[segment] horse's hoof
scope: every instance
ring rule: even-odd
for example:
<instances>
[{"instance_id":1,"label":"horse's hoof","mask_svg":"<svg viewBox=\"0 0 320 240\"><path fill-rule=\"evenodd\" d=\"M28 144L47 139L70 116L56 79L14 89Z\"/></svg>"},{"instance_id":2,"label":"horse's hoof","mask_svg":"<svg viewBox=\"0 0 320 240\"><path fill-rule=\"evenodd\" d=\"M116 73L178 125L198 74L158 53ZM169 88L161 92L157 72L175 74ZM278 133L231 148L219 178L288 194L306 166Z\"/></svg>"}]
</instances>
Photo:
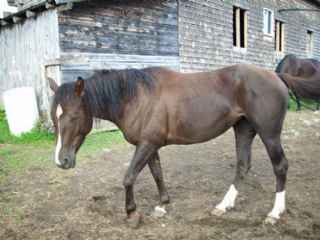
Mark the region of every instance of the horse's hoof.
<instances>
[{"instance_id":1,"label":"horse's hoof","mask_svg":"<svg viewBox=\"0 0 320 240\"><path fill-rule=\"evenodd\" d=\"M161 218L165 216L167 213L167 212L164 206L156 206L152 215L157 218Z\"/></svg>"},{"instance_id":2,"label":"horse's hoof","mask_svg":"<svg viewBox=\"0 0 320 240\"><path fill-rule=\"evenodd\" d=\"M127 223L129 227L133 229L137 229L140 225L142 222L142 215L140 213L136 212L133 212L129 214L127 219Z\"/></svg>"},{"instance_id":3,"label":"horse's hoof","mask_svg":"<svg viewBox=\"0 0 320 240\"><path fill-rule=\"evenodd\" d=\"M266 217L266 219L264 220L264 224L273 225L275 225L278 221L278 219L270 216Z\"/></svg>"},{"instance_id":4,"label":"horse's hoof","mask_svg":"<svg viewBox=\"0 0 320 240\"><path fill-rule=\"evenodd\" d=\"M161 202L160 200L161 204L169 204L170 202L170 198L168 194L165 194L161 196Z\"/></svg>"},{"instance_id":5,"label":"horse's hoof","mask_svg":"<svg viewBox=\"0 0 320 240\"><path fill-rule=\"evenodd\" d=\"M221 216L225 214L227 212L223 210L218 208L214 208L211 212L211 215L220 217Z\"/></svg>"}]
</instances>

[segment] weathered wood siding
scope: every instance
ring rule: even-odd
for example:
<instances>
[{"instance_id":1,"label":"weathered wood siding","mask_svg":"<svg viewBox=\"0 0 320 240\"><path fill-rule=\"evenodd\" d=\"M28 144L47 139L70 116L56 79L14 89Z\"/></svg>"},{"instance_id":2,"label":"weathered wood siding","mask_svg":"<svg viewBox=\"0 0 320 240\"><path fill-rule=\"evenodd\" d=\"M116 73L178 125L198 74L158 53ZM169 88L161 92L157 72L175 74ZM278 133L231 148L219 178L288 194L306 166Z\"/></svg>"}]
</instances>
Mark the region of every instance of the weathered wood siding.
<instances>
[{"instance_id":1,"label":"weathered wood siding","mask_svg":"<svg viewBox=\"0 0 320 240\"><path fill-rule=\"evenodd\" d=\"M91 74L93 70L104 68L130 68L134 67L138 68L157 65L168 66L179 70L179 59L177 5L176 0L159 0L157 1L93 1L76 4L72 10L60 12L58 17L59 21L59 27L60 45L63 56L67 59L74 59L74 61L68 61L72 64L63 64L62 69L62 77L63 81L69 81L76 78L78 75L87 76Z\"/></svg>"},{"instance_id":2,"label":"weathered wood siding","mask_svg":"<svg viewBox=\"0 0 320 240\"><path fill-rule=\"evenodd\" d=\"M69 82L75 80L77 76L81 76L85 78L91 76L95 70L100 69L112 69L137 68L144 68L150 66L162 66L169 67L173 69L179 69L179 56L153 56L135 55L117 54L83 53L62 53L61 58L63 63L61 66L61 70L63 74L63 78L64 82Z\"/></svg>"},{"instance_id":3,"label":"weathered wood siding","mask_svg":"<svg viewBox=\"0 0 320 240\"><path fill-rule=\"evenodd\" d=\"M40 110L48 110L48 95L49 95L47 83L44 77L43 66L49 61L59 57L59 42L57 14L55 10L49 10L40 13L35 19L31 18L27 19L23 22L9 26L4 28L0 28L0 96L6 90L17 87L30 86L35 88L37 94Z\"/></svg>"},{"instance_id":4,"label":"weathered wood siding","mask_svg":"<svg viewBox=\"0 0 320 240\"><path fill-rule=\"evenodd\" d=\"M311 1L297 0L227 0L223 1L203 0L198 1L192 0L181 0L179 6L179 41L181 45L180 50L180 62L182 71L200 71L214 69L237 63L244 62L259 65L270 69L274 69L279 60L282 59L285 54L292 53L302 57L307 57L307 29L314 31L314 58L320 59L320 21L319 12L291 12L279 13L278 10L282 8L293 8L320 9L317 5L311 4ZM280 54L275 51L275 41L274 37L265 36L263 32L263 8L267 8L273 10L275 15L275 19L285 22L284 53ZM247 10L248 18L248 47L245 49L234 48L233 43L233 6L237 6Z\"/></svg>"}]
</instances>

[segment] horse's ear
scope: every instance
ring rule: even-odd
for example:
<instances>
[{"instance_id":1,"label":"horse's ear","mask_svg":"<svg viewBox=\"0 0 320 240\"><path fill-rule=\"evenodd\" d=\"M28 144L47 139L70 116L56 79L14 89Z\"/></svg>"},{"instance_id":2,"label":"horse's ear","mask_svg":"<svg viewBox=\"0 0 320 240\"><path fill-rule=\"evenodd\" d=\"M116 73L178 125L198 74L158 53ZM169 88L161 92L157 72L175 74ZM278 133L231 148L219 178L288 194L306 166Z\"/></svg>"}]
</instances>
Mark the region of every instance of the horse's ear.
<instances>
[{"instance_id":1,"label":"horse's ear","mask_svg":"<svg viewBox=\"0 0 320 240\"><path fill-rule=\"evenodd\" d=\"M58 87L58 86L54 79L53 79L49 77L47 77L47 78L49 82L49 86L54 93L57 91Z\"/></svg>"},{"instance_id":2,"label":"horse's ear","mask_svg":"<svg viewBox=\"0 0 320 240\"><path fill-rule=\"evenodd\" d=\"M78 77L76 82L75 85L75 94L80 97L83 96L84 92L84 79L82 77Z\"/></svg>"}]
</instances>

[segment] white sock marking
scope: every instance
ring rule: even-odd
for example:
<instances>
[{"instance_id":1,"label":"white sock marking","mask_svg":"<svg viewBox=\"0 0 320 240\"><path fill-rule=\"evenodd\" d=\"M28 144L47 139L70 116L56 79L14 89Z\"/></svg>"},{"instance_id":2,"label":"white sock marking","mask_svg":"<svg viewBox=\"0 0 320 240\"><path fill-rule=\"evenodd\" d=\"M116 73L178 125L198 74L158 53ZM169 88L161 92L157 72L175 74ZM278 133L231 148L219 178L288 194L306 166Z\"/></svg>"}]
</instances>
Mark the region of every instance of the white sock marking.
<instances>
[{"instance_id":1,"label":"white sock marking","mask_svg":"<svg viewBox=\"0 0 320 240\"><path fill-rule=\"evenodd\" d=\"M63 113L63 111L60 105L58 105L57 108L56 113L57 121L57 125L58 137L57 144L55 152L55 162L57 165L61 165L60 161L59 160L59 155L62 145L60 130L59 125L59 119L60 117Z\"/></svg>"},{"instance_id":2,"label":"white sock marking","mask_svg":"<svg viewBox=\"0 0 320 240\"><path fill-rule=\"evenodd\" d=\"M279 219L281 214L285 211L285 191L281 192L277 192L276 195L274 205L272 210L268 215L268 217L273 217L271 218Z\"/></svg>"},{"instance_id":3,"label":"white sock marking","mask_svg":"<svg viewBox=\"0 0 320 240\"><path fill-rule=\"evenodd\" d=\"M236 198L238 194L238 192L233 184L229 187L229 188L228 192L226 194L223 199L215 208L221 210L225 212L228 210L233 208L234 207Z\"/></svg>"},{"instance_id":4,"label":"white sock marking","mask_svg":"<svg viewBox=\"0 0 320 240\"><path fill-rule=\"evenodd\" d=\"M156 217L160 217L158 218L165 216L163 215L167 214L167 212L164 206L163 207L161 206L156 206L154 210L153 216L154 215Z\"/></svg>"}]
</instances>

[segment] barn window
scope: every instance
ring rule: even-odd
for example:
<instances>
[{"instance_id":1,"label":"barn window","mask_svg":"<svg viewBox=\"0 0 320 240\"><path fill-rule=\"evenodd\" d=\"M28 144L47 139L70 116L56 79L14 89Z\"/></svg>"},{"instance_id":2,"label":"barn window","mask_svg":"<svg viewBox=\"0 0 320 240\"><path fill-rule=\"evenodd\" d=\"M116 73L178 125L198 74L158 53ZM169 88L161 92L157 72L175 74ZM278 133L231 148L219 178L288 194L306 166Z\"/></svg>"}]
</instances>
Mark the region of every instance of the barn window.
<instances>
[{"instance_id":1,"label":"barn window","mask_svg":"<svg viewBox=\"0 0 320 240\"><path fill-rule=\"evenodd\" d=\"M306 46L308 56L312 56L313 50L313 31L309 30L307 32L307 48Z\"/></svg>"},{"instance_id":2,"label":"barn window","mask_svg":"<svg viewBox=\"0 0 320 240\"><path fill-rule=\"evenodd\" d=\"M247 48L247 11L238 7L234 7L233 10L233 44L235 47L242 48Z\"/></svg>"},{"instance_id":3,"label":"barn window","mask_svg":"<svg viewBox=\"0 0 320 240\"><path fill-rule=\"evenodd\" d=\"M284 50L284 23L278 20L276 20L275 23L275 50L278 52L283 52Z\"/></svg>"},{"instance_id":4,"label":"barn window","mask_svg":"<svg viewBox=\"0 0 320 240\"><path fill-rule=\"evenodd\" d=\"M264 10L263 8L263 23L264 25L263 30L264 34L269 35L271 35L272 37L273 31L273 26L274 18L273 11L270 10L265 8Z\"/></svg>"}]
</instances>

